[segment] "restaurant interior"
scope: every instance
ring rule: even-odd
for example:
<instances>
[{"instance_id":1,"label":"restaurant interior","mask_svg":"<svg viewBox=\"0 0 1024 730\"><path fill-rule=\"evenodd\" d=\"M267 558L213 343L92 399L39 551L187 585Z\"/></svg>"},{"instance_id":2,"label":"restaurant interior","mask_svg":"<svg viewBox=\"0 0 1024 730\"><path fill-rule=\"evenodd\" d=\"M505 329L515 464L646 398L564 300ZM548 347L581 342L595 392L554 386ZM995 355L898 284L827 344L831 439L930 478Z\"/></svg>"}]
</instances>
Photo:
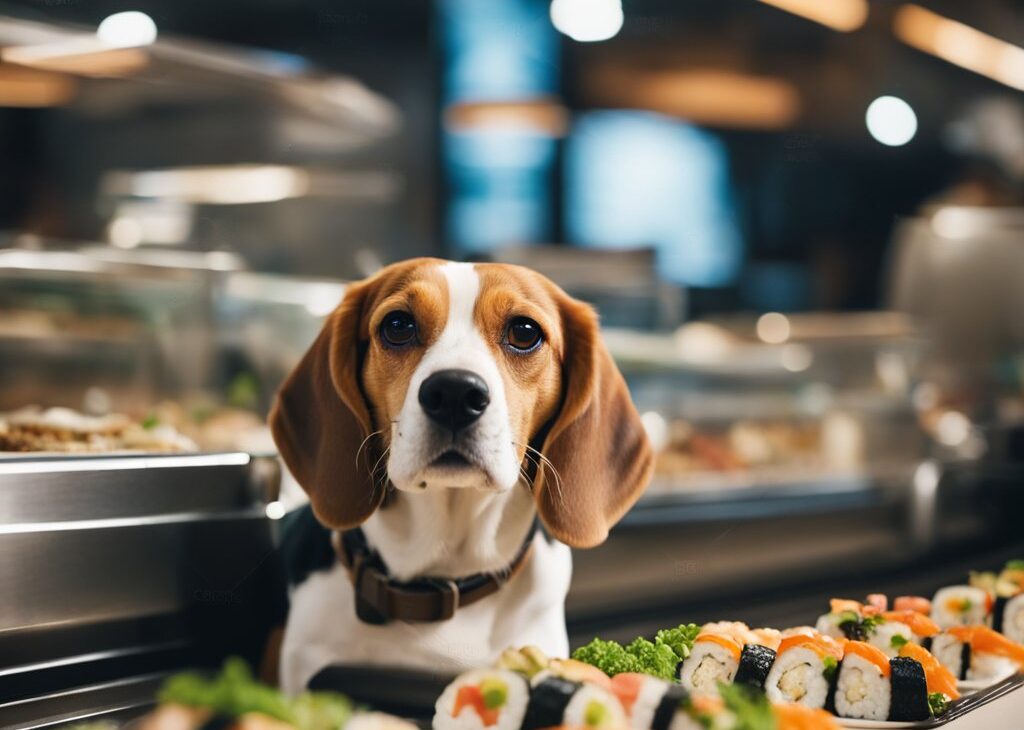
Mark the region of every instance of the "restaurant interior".
<instances>
[{"instance_id":1,"label":"restaurant interior","mask_svg":"<svg viewBox=\"0 0 1024 730\"><path fill-rule=\"evenodd\" d=\"M147 708L168 674L241 656L272 682L266 650L289 605L279 536L302 493L278 457L265 419L277 393L351 283L397 261L420 256L526 265L597 308L606 345L625 378L656 456L651 484L600 547L575 551L566 618L572 648L596 636L625 642L683 622L734 619L757 625L813 624L832 596L924 594L1024 555L1024 5L1011 0L253 0L1 0L0 13L0 727L65 727L86 717L128 718Z\"/></svg>"}]
</instances>

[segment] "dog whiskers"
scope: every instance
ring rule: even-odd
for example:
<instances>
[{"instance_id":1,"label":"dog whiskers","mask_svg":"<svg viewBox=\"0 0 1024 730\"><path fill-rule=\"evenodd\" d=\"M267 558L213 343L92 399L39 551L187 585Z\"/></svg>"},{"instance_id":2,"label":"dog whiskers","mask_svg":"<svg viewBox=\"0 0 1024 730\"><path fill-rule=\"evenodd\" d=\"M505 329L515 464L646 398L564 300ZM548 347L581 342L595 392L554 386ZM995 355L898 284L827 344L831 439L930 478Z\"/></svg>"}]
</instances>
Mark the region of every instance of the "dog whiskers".
<instances>
[{"instance_id":1,"label":"dog whiskers","mask_svg":"<svg viewBox=\"0 0 1024 730\"><path fill-rule=\"evenodd\" d=\"M371 439L375 436L384 434L382 430L378 430L372 432L362 441L357 449L355 456L355 462L357 469L360 455Z\"/></svg>"},{"instance_id":2,"label":"dog whiskers","mask_svg":"<svg viewBox=\"0 0 1024 730\"><path fill-rule=\"evenodd\" d=\"M552 477L551 481L554 491L556 499L561 506L565 506L561 477L554 465L543 453L528 444L523 444L513 441L513 445L522 447L524 450L524 457L532 463L537 470L538 475L542 474L545 468L550 470ZM531 490L534 485L530 484Z\"/></svg>"}]
</instances>

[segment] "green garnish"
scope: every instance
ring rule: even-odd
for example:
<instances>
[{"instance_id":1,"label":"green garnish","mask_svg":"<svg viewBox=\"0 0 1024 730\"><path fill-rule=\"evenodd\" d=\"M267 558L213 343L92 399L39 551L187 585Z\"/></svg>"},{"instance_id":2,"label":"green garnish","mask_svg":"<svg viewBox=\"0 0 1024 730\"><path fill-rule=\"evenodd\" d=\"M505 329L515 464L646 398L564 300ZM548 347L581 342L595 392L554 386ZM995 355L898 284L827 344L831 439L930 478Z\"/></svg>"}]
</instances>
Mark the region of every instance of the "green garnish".
<instances>
[{"instance_id":1,"label":"green garnish","mask_svg":"<svg viewBox=\"0 0 1024 730\"><path fill-rule=\"evenodd\" d=\"M156 427L159 423L158 419L155 415L151 414L144 418L141 423L142 428L147 430L151 430Z\"/></svg>"},{"instance_id":2,"label":"green garnish","mask_svg":"<svg viewBox=\"0 0 1024 730\"><path fill-rule=\"evenodd\" d=\"M688 658L692 650L693 644L701 629L700 625L692 624L681 624L675 628L659 630L656 635L655 644L662 644L670 647L680 660Z\"/></svg>"},{"instance_id":3,"label":"green garnish","mask_svg":"<svg viewBox=\"0 0 1024 730\"><path fill-rule=\"evenodd\" d=\"M302 730L336 730L347 724L353 712L352 704L348 698L340 694L329 692L306 692L293 699L291 703L291 707L294 725Z\"/></svg>"},{"instance_id":4,"label":"green garnish","mask_svg":"<svg viewBox=\"0 0 1024 730\"><path fill-rule=\"evenodd\" d=\"M838 661L835 656L828 655L823 658L823 664L824 668L821 675L830 683L832 682L836 675L838 670Z\"/></svg>"},{"instance_id":5,"label":"green garnish","mask_svg":"<svg viewBox=\"0 0 1024 730\"><path fill-rule=\"evenodd\" d=\"M1024 571L1024 559L1015 559L1013 560L1009 560L1004 567L1004 570L1012 570L1016 571L1019 570Z\"/></svg>"},{"instance_id":6,"label":"green garnish","mask_svg":"<svg viewBox=\"0 0 1024 730\"><path fill-rule=\"evenodd\" d=\"M928 695L928 700L929 708L933 717L938 717L945 713L949 704L949 700L947 696L939 691Z\"/></svg>"},{"instance_id":7,"label":"green garnish","mask_svg":"<svg viewBox=\"0 0 1024 730\"><path fill-rule=\"evenodd\" d=\"M228 386L226 397L227 403L233 407L250 410L254 410L258 407L260 391L259 383L255 375L249 372L242 372L235 376Z\"/></svg>"},{"instance_id":8,"label":"green garnish","mask_svg":"<svg viewBox=\"0 0 1024 730\"><path fill-rule=\"evenodd\" d=\"M908 643L908 639L900 634L896 634L891 637L890 642L892 648L896 649L900 648Z\"/></svg>"},{"instance_id":9,"label":"green garnish","mask_svg":"<svg viewBox=\"0 0 1024 730\"><path fill-rule=\"evenodd\" d=\"M223 715L233 718L248 713L259 713L293 725L300 730L335 730L347 722L352 713L352 703L343 695L327 692L305 693L290 700L277 690L257 682L243 659L233 657L226 660L219 674L212 677L203 674L188 672L175 675L166 681L157 696L160 703L172 703L207 709L218 715Z\"/></svg>"},{"instance_id":10,"label":"green garnish","mask_svg":"<svg viewBox=\"0 0 1024 730\"><path fill-rule=\"evenodd\" d=\"M621 673L643 671L637 658L628 652L619 643L612 641L604 641L599 638L595 638L588 644L575 650L572 654L573 659L593 665L611 676Z\"/></svg>"},{"instance_id":11,"label":"green garnish","mask_svg":"<svg viewBox=\"0 0 1024 730\"><path fill-rule=\"evenodd\" d=\"M685 637L690 631L689 627L682 626L663 635L655 642L639 637L625 647L613 641L606 641L596 638L586 645L578 648L572 653L572 658L594 666L611 676L626 672L636 672L648 674L666 680L673 680L681 656L667 641L677 641L679 649L689 652ZM692 646L691 639L688 646Z\"/></svg>"},{"instance_id":12,"label":"green garnish","mask_svg":"<svg viewBox=\"0 0 1024 730\"><path fill-rule=\"evenodd\" d=\"M256 682L244 660L234 657L226 660L220 674L210 679L198 673L182 673L169 678L157 695L160 703L174 703L207 708L215 713L235 717L250 712L258 712L283 721L291 721L293 714L287 700L276 690Z\"/></svg>"},{"instance_id":13,"label":"green garnish","mask_svg":"<svg viewBox=\"0 0 1024 730\"><path fill-rule=\"evenodd\" d=\"M508 689L506 685L503 681L496 679L486 679L480 683L480 689L485 707L489 709L495 709L503 706L507 703Z\"/></svg>"},{"instance_id":14,"label":"green garnish","mask_svg":"<svg viewBox=\"0 0 1024 730\"><path fill-rule=\"evenodd\" d=\"M676 668L679 662L679 657L673 649L665 644L656 644L639 636L626 647L626 651L637 659L640 665L640 671L665 680L672 680L675 675Z\"/></svg>"},{"instance_id":15,"label":"green garnish","mask_svg":"<svg viewBox=\"0 0 1024 730\"><path fill-rule=\"evenodd\" d=\"M746 685L723 684L718 685L720 695L726 707L736 718L735 730L777 730L777 723L771 705L763 691Z\"/></svg>"},{"instance_id":16,"label":"green garnish","mask_svg":"<svg viewBox=\"0 0 1024 730\"><path fill-rule=\"evenodd\" d=\"M584 715L584 722L587 727L598 727L606 721L608 713L606 707L598 701L591 701L586 707Z\"/></svg>"},{"instance_id":17,"label":"green garnish","mask_svg":"<svg viewBox=\"0 0 1024 730\"><path fill-rule=\"evenodd\" d=\"M839 614L838 626L849 640L865 641L876 632L877 626L885 622L885 617L878 615L863 617L853 611L845 611Z\"/></svg>"}]
</instances>

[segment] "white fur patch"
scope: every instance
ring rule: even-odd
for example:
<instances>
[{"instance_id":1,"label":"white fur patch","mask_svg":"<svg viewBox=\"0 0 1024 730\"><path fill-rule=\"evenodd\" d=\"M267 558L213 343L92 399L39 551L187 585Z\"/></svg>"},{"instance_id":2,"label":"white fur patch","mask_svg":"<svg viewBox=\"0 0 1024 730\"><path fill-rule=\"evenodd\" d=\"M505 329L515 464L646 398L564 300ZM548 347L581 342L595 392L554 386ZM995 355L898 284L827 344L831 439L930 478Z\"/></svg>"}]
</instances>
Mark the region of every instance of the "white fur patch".
<instances>
[{"instance_id":1,"label":"white fur patch","mask_svg":"<svg viewBox=\"0 0 1024 730\"><path fill-rule=\"evenodd\" d=\"M480 288L480 278L473 265L466 263L446 263L440 267L448 285L449 305L448 317L439 338L428 348L412 376L396 423L392 424L392 440L388 463L388 473L392 483L400 490L411 492L437 488L469 487L510 490L519 482L519 462L513 441L503 381L492 351L474 323L474 311ZM468 470L451 473L429 466L448 447L438 444L436 426L424 413L418 399L420 385L432 374L447 369L462 369L474 372L488 385L490 403L480 419L470 427L460 443L484 469L485 474L475 474Z\"/></svg>"}]
</instances>

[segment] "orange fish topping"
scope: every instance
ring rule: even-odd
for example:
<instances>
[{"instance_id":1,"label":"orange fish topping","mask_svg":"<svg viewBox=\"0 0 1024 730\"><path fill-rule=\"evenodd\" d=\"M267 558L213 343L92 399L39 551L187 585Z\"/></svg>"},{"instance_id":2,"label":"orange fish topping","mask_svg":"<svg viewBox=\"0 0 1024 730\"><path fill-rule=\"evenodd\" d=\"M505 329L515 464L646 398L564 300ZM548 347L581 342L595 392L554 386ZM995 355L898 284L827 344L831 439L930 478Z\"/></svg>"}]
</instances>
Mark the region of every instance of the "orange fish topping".
<instances>
[{"instance_id":1,"label":"orange fish topping","mask_svg":"<svg viewBox=\"0 0 1024 730\"><path fill-rule=\"evenodd\" d=\"M824 710L811 708L796 704L779 704L774 706L774 712L777 722L777 730L839 730L839 726L833 716Z\"/></svg>"},{"instance_id":2,"label":"orange fish topping","mask_svg":"<svg viewBox=\"0 0 1024 730\"><path fill-rule=\"evenodd\" d=\"M1020 665L1024 665L1024 646L1016 643L999 633L987 627L978 625L949 628L948 633L964 643L970 645L973 651L994 654L1008 658Z\"/></svg>"},{"instance_id":3,"label":"orange fish topping","mask_svg":"<svg viewBox=\"0 0 1024 730\"><path fill-rule=\"evenodd\" d=\"M884 677L889 677L891 673L888 657L883 651L872 645L865 642L855 641L848 641L845 647L845 656L855 655L875 665Z\"/></svg>"},{"instance_id":4,"label":"orange fish topping","mask_svg":"<svg viewBox=\"0 0 1024 730\"><path fill-rule=\"evenodd\" d=\"M736 641L729 637L714 633L702 633L697 637L696 642L706 641L715 643L729 650L733 657L738 661L742 652L742 647Z\"/></svg>"},{"instance_id":5,"label":"orange fish topping","mask_svg":"<svg viewBox=\"0 0 1024 730\"><path fill-rule=\"evenodd\" d=\"M846 640L840 641L820 634L813 635L795 634L782 639L777 652L780 655L787 650L799 646L804 646L822 657L831 655L838 660L842 658L844 653L843 646Z\"/></svg>"},{"instance_id":6,"label":"orange fish topping","mask_svg":"<svg viewBox=\"0 0 1024 730\"><path fill-rule=\"evenodd\" d=\"M899 610L895 611L887 611L882 615L886 620L905 624L918 636L928 637L936 635L940 632L939 626L927 616L912 610Z\"/></svg>"},{"instance_id":7,"label":"orange fish topping","mask_svg":"<svg viewBox=\"0 0 1024 730\"><path fill-rule=\"evenodd\" d=\"M945 667L928 651L922 647L912 643L902 645L898 655L911 658L919 662L924 670L929 693L940 692L954 700L960 697L955 676Z\"/></svg>"},{"instance_id":8,"label":"orange fish topping","mask_svg":"<svg viewBox=\"0 0 1024 730\"><path fill-rule=\"evenodd\" d=\"M929 615L932 608L931 601L925 597L917 596L899 596L894 599L893 605L893 609L897 611L914 611L922 614Z\"/></svg>"}]
</instances>

